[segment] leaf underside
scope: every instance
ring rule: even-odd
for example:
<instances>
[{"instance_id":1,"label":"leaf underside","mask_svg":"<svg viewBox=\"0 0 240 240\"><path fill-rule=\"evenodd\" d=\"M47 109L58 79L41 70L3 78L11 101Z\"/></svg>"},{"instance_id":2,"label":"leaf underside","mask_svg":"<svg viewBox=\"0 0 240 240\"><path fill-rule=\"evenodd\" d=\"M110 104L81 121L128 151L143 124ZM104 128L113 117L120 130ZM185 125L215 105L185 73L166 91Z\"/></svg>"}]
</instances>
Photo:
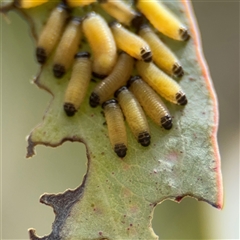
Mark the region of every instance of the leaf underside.
<instances>
[{"instance_id":1,"label":"leaf underside","mask_svg":"<svg viewBox=\"0 0 240 240\"><path fill-rule=\"evenodd\" d=\"M44 194L39 201L53 207L56 216L52 231L50 235L40 238L35 235L35 230L30 229L30 239L154 239L158 239L151 227L151 221L154 207L166 199L170 199L179 202L184 196L189 196L205 201L218 208L222 208L222 188L220 164L216 135L218 121L217 102L210 78L201 53L201 48L189 1L166 1L165 4L189 27L191 38L188 42L177 42L164 36L160 35L163 40L174 52L178 57L186 73L179 82L188 97L188 104L184 107L178 106L165 102L173 118L173 128L169 131L164 130L148 119L151 133L151 145L146 148L139 145L127 126L128 150L126 157L122 160L116 156L111 147L108 136L107 127L103 124L105 120L99 107L95 109L90 107L88 101L91 91L96 83L91 83L86 99L75 116L70 118L66 116L62 106L64 93L69 80L70 72L60 80L54 78L52 72L52 59L42 66L35 82L39 86L52 94L53 98L41 124L34 128L29 136L28 157L34 155L34 147L39 144L51 146L57 146L68 140L83 142L87 147L88 169L81 186L74 190L68 190L62 194ZM41 28L45 22L49 13L58 2L51 1L38 7L26 10L19 10L28 21L32 29L33 36L37 39ZM76 10L74 14L82 16L88 11L94 10L99 11L98 5ZM86 45L82 45L81 50L89 49Z\"/></svg>"}]
</instances>

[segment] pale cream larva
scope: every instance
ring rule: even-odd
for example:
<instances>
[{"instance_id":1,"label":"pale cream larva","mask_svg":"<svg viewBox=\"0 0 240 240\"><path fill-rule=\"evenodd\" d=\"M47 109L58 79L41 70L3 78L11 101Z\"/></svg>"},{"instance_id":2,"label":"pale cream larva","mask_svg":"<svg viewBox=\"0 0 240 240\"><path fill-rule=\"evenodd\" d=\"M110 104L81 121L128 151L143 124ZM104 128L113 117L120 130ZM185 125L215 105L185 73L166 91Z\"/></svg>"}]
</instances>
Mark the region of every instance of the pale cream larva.
<instances>
[{"instance_id":1,"label":"pale cream larva","mask_svg":"<svg viewBox=\"0 0 240 240\"><path fill-rule=\"evenodd\" d=\"M173 103L180 105L186 105L187 103L187 98L180 85L157 67L154 63L146 63L142 61L137 61L136 66L138 73L142 78L145 82L146 82L157 92L163 97L167 100Z\"/></svg>"},{"instance_id":2,"label":"pale cream larva","mask_svg":"<svg viewBox=\"0 0 240 240\"><path fill-rule=\"evenodd\" d=\"M161 32L167 36L176 40L184 41L188 40L190 36L186 27L180 21L162 2L158 0L153 0L149 1L143 0L136 0L136 6L140 12L142 12L150 22L157 30Z\"/></svg>"},{"instance_id":3,"label":"pale cream larva","mask_svg":"<svg viewBox=\"0 0 240 240\"><path fill-rule=\"evenodd\" d=\"M149 45L152 51L153 55L153 60L156 64L159 67L164 71L170 75L173 75L178 77L182 77L184 74L184 72L179 60L178 59L174 53L164 44L153 30L147 25L145 24L140 27L139 34Z\"/></svg>"},{"instance_id":4,"label":"pale cream larva","mask_svg":"<svg viewBox=\"0 0 240 240\"><path fill-rule=\"evenodd\" d=\"M139 77L141 76L135 76L130 78L128 82L128 87L137 99L141 105L148 116L157 124L168 130L172 128L172 119L168 110L166 106L161 99L157 93L146 83Z\"/></svg>"},{"instance_id":5,"label":"pale cream larva","mask_svg":"<svg viewBox=\"0 0 240 240\"><path fill-rule=\"evenodd\" d=\"M51 53L59 40L62 34L64 27L66 23L66 20L69 15L68 13L68 9L66 5L62 3L60 3L51 13L48 19L39 36L37 43L36 53L37 61L42 64L45 63Z\"/></svg>"},{"instance_id":6,"label":"pale cream larva","mask_svg":"<svg viewBox=\"0 0 240 240\"><path fill-rule=\"evenodd\" d=\"M137 100L132 93L128 90L126 86L123 86L115 92L115 97L117 98L121 108L123 112L127 122L133 134L137 140L142 146L146 147L150 145L150 138L151 140L150 132L147 120L142 108Z\"/></svg>"},{"instance_id":7,"label":"pale cream larva","mask_svg":"<svg viewBox=\"0 0 240 240\"><path fill-rule=\"evenodd\" d=\"M104 110L104 116L105 116L108 129L108 133L111 144L115 152L118 156L122 158L126 156L127 150L127 137L123 114L121 109L119 105L118 104L117 100L113 99L110 99L102 104L102 106Z\"/></svg>"},{"instance_id":8,"label":"pale cream larva","mask_svg":"<svg viewBox=\"0 0 240 240\"><path fill-rule=\"evenodd\" d=\"M124 52L122 52L119 56L118 60L113 70L110 75L97 84L93 90L91 94L89 102L91 107L96 107L100 104L111 98L111 97L117 89L126 84L126 83L130 76L132 72L134 63L134 59L130 56Z\"/></svg>"},{"instance_id":9,"label":"pale cream larva","mask_svg":"<svg viewBox=\"0 0 240 240\"><path fill-rule=\"evenodd\" d=\"M81 18L73 17L70 21L66 27L66 28L56 49L56 51L53 60L53 70L55 77L60 78L67 72L72 65L72 64L74 60L74 56L77 52L79 47L82 34L81 29Z\"/></svg>"},{"instance_id":10,"label":"pale cream larva","mask_svg":"<svg viewBox=\"0 0 240 240\"><path fill-rule=\"evenodd\" d=\"M152 53L150 48L146 41L142 39L142 38L123 27L120 23L116 22L112 22L110 25L112 32L118 48L126 52L133 57L139 60L142 60L146 62L151 62L152 60Z\"/></svg>"},{"instance_id":11,"label":"pale cream larva","mask_svg":"<svg viewBox=\"0 0 240 240\"><path fill-rule=\"evenodd\" d=\"M86 95L91 78L91 65L90 54L87 52L79 52L75 57L75 62L74 60L73 68L69 82L65 93L64 102L64 110L68 116L73 116L78 110L84 99Z\"/></svg>"},{"instance_id":12,"label":"pale cream larva","mask_svg":"<svg viewBox=\"0 0 240 240\"><path fill-rule=\"evenodd\" d=\"M140 13L135 11L131 6L131 5L126 3L125 1L121 0L115 1L117 0L99 0L100 5L104 10L105 11L114 18L121 23L128 26L132 26L138 28L141 23L143 23L143 17Z\"/></svg>"},{"instance_id":13,"label":"pale cream larva","mask_svg":"<svg viewBox=\"0 0 240 240\"><path fill-rule=\"evenodd\" d=\"M115 42L112 34L109 28L107 23L104 18L94 12L92 12L87 15L83 21L83 31L90 45L92 51L93 57L93 75L99 78L103 78L107 76L112 70L117 60L117 50Z\"/></svg>"}]
</instances>

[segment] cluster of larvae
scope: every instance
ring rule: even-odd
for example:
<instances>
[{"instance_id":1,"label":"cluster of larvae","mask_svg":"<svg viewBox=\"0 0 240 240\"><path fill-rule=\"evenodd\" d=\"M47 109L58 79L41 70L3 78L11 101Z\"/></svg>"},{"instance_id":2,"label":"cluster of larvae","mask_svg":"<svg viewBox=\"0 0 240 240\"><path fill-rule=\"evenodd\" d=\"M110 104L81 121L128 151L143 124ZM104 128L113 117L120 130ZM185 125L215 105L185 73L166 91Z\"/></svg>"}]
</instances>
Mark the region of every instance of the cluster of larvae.
<instances>
[{"instance_id":1,"label":"cluster of larvae","mask_svg":"<svg viewBox=\"0 0 240 240\"><path fill-rule=\"evenodd\" d=\"M144 0L135 0L136 10L123 1L109 0L65 0L53 9L38 39L36 54L37 59L40 64L44 64L55 49L53 59L53 73L56 78L61 78L72 67L72 73L65 94L63 108L68 116L73 116L78 110L86 95L92 75L102 80L97 83L90 96L89 103L92 108L102 104L108 128L110 141L115 152L121 158L125 157L127 150L127 138L124 120L124 116L134 136L142 146L149 146L151 137L145 113L157 124L168 130L172 128L172 117L159 95L174 104L183 105L187 104L187 99L179 84L170 76L182 77L184 73L182 66L175 55L160 39L153 29L155 29L169 37L181 41L186 41L190 37L186 28L159 0L148 1ZM113 17L115 21L108 23L99 13L91 12L80 18L71 16L71 8L80 7L91 4L97 1L106 13ZM29 1L20 0L14 2L17 7L28 8L45 2L48 0ZM79 47L83 34L89 44L93 57L87 52L78 52ZM135 67L139 75L132 76Z\"/></svg>"}]
</instances>

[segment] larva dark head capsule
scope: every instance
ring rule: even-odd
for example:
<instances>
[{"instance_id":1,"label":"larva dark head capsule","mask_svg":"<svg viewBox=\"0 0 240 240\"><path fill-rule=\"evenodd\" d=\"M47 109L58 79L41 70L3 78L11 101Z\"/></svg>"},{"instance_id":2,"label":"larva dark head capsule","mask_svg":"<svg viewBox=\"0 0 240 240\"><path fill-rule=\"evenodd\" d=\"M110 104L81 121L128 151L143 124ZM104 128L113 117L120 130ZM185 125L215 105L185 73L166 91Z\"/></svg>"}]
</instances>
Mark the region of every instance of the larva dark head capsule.
<instances>
[{"instance_id":1,"label":"larva dark head capsule","mask_svg":"<svg viewBox=\"0 0 240 240\"><path fill-rule=\"evenodd\" d=\"M60 78L65 74L66 70L64 66L60 64L54 64L53 69L54 76L57 78Z\"/></svg>"},{"instance_id":2,"label":"larva dark head capsule","mask_svg":"<svg viewBox=\"0 0 240 240\"><path fill-rule=\"evenodd\" d=\"M106 100L103 104L102 102L102 108L104 109L107 105L112 104L116 104L119 102L115 99L111 99L107 101Z\"/></svg>"},{"instance_id":3,"label":"larva dark head capsule","mask_svg":"<svg viewBox=\"0 0 240 240\"><path fill-rule=\"evenodd\" d=\"M182 40L185 41L189 40L190 36L188 31L187 28L183 27L182 26L179 30L179 35L180 35Z\"/></svg>"},{"instance_id":4,"label":"larva dark head capsule","mask_svg":"<svg viewBox=\"0 0 240 240\"><path fill-rule=\"evenodd\" d=\"M176 95L176 100L179 105L186 105L188 101L187 102L187 98L185 94L186 93L184 93L181 91L179 91Z\"/></svg>"},{"instance_id":5,"label":"larva dark head capsule","mask_svg":"<svg viewBox=\"0 0 240 240\"><path fill-rule=\"evenodd\" d=\"M141 13L137 12L135 16L131 21L131 26L132 26L136 29L138 30L140 27L141 26L142 26L145 20L145 18Z\"/></svg>"},{"instance_id":6,"label":"larva dark head capsule","mask_svg":"<svg viewBox=\"0 0 240 240\"><path fill-rule=\"evenodd\" d=\"M132 84L133 83L138 80L141 80L141 77L137 75L133 76L131 76L127 83L127 85L128 89Z\"/></svg>"},{"instance_id":7,"label":"larva dark head capsule","mask_svg":"<svg viewBox=\"0 0 240 240\"><path fill-rule=\"evenodd\" d=\"M151 141L150 142L151 138L151 137L149 133L147 132L142 132L140 133L139 133L138 137L138 141L141 145L145 147L149 146Z\"/></svg>"},{"instance_id":8,"label":"larva dark head capsule","mask_svg":"<svg viewBox=\"0 0 240 240\"><path fill-rule=\"evenodd\" d=\"M90 97L89 102L90 106L94 108L98 106L100 103L100 98L96 93L92 92Z\"/></svg>"},{"instance_id":9,"label":"larva dark head capsule","mask_svg":"<svg viewBox=\"0 0 240 240\"><path fill-rule=\"evenodd\" d=\"M174 75L178 77L182 77L184 75L184 71L181 65L177 62L175 62L172 69Z\"/></svg>"},{"instance_id":10,"label":"larva dark head capsule","mask_svg":"<svg viewBox=\"0 0 240 240\"><path fill-rule=\"evenodd\" d=\"M115 97L117 98L120 92L125 91L123 90L127 90L127 87L125 86L120 87L119 89L115 91L114 96Z\"/></svg>"},{"instance_id":11,"label":"larva dark head capsule","mask_svg":"<svg viewBox=\"0 0 240 240\"><path fill-rule=\"evenodd\" d=\"M64 111L66 112L67 116L74 116L74 115L77 111L74 105L75 104L70 103L66 103L68 102L64 103Z\"/></svg>"},{"instance_id":12,"label":"larva dark head capsule","mask_svg":"<svg viewBox=\"0 0 240 240\"><path fill-rule=\"evenodd\" d=\"M172 119L170 115L167 115L161 118L161 124L166 130L170 130L172 127Z\"/></svg>"},{"instance_id":13,"label":"larva dark head capsule","mask_svg":"<svg viewBox=\"0 0 240 240\"><path fill-rule=\"evenodd\" d=\"M114 150L117 155L121 158L124 158L126 155L127 151L127 147L123 144L117 144L114 146Z\"/></svg>"},{"instance_id":14,"label":"larva dark head capsule","mask_svg":"<svg viewBox=\"0 0 240 240\"><path fill-rule=\"evenodd\" d=\"M141 56L144 62L151 62L152 60L152 54L151 49L147 47L143 47L141 50Z\"/></svg>"},{"instance_id":15,"label":"larva dark head capsule","mask_svg":"<svg viewBox=\"0 0 240 240\"><path fill-rule=\"evenodd\" d=\"M44 64L46 62L47 58L47 54L44 48L40 47L37 47L36 50L36 54L37 60L40 64Z\"/></svg>"},{"instance_id":16,"label":"larva dark head capsule","mask_svg":"<svg viewBox=\"0 0 240 240\"><path fill-rule=\"evenodd\" d=\"M95 72L92 72L92 74L95 78L102 79L106 78L108 76L104 74L99 74Z\"/></svg>"}]
</instances>

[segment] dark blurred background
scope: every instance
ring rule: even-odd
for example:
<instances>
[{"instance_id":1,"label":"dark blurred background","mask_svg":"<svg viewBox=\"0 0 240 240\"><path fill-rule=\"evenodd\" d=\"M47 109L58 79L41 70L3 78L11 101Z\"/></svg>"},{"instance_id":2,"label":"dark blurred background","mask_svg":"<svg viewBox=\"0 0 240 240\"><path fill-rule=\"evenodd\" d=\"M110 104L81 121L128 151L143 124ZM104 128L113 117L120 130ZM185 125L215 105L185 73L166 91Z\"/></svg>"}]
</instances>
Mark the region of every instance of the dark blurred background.
<instances>
[{"instance_id":1,"label":"dark blurred background","mask_svg":"<svg viewBox=\"0 0 240 240\"><path fill-rule=\"evenodd\" d=\"M38 236L50 233L54 215L52 209L39 203L39 196L45 192L52 193L62 192L68 188L74 188L79 185L86 170L86 162L85 149L82 144L66 142L56 150L48 147L38 146L36 150L38 154L31 159L25 159L27 143L24 138L31 130L35 126L40 122L51 97L48 93L38 89L35 85L29 84L39 68L35 62L33 41L29 36L29 29L25 21L14 12L9 13L10 25L1 16L1 29L0 33L1 51L1 110L2 127L1 132L2 194L1 198L2 208L1 213L2 239L28 239L27 228L34 227L37 231ZM219 100L220 122L218 135L220 151L222 160L222 167L224 186L224 209L220 211L203 202L198 202L194 199L186 198L179 204L167 200L156 208L153 223L154 231L163 239L239 239L239 28L239 1L193 1L193 5L201 33L204 52Z\"/></svg>"}]
</instances>

